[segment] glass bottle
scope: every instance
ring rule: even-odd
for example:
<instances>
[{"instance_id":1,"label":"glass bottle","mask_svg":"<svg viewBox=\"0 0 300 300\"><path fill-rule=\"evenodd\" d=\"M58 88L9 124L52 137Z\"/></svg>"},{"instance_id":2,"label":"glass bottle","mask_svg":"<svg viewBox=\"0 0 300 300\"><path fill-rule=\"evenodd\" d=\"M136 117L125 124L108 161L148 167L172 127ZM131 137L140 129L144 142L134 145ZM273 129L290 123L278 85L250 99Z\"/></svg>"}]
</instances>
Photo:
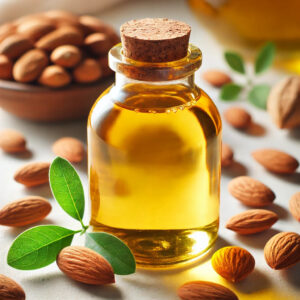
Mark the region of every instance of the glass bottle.
<instances>
[{"instance_id":1,"label":"glass bottle","mask_svg":"<svg viewBox=\"0 0 300 300\"><path fill-rule=\"evenodd\" d=\"M187 55L179 60L167 62L146 62L133 60L123 55L122 44L118 44L109 51L109 65L116 73L116 82L98 98L91 111L88 122L88 152L91 207L91 221L94 231L104 231L116 235L130 247L139 266L150 267L166 267L189 261L206 252L212 245L217 237L219 222L220 153L221 145L221 121L218 111L209 96L194 83L194 73L200 67L202 58L201 51L193 45L189 45Z\"/></svg>"}]
</instances>

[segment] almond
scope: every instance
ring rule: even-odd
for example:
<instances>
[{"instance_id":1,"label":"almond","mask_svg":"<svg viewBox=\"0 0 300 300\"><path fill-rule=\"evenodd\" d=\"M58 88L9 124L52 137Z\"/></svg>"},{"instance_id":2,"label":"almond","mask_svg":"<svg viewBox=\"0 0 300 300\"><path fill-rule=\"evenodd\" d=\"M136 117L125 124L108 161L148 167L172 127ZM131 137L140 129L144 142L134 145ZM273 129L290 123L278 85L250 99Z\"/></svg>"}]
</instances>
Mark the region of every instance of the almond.
<instances>
[{"instance_id":1,"label":"almond","mask_svg":"<svg viewBox=\"0 0 300 300\"><path fill-rule=\"evenodd\" d=\"M84 43L95 55L103 55L107 53L110 49L112 47L112 43L108 36L106 34L102 33L92 33L85 38Z\"/></svg>"},{"instance_id":2,"label":"almond","mask_svg":"<svg viewBox=\"0 0 300 300\"><path fill-rule=\"evenodd\" d=\"M48 175L50 164L51 163L45 162L34 162L25 165L18 170L16 172L14 176L15 181L16 181L28 187L30 187L40 185L48 182Z\"/></svg>"},{"instance_id":3,"label":"almond","mask_svg":"<svg viewBox=\"0 0 300 300\"><path fill-rule=\"evenodd\" d=\"M229 219L226 224L226 228L234 231L240 234L245 235L257 233L269 229L278 219L277 214L273 212L268 210L258 209L252 209L254 210L249 210L238 214Z\"/></svg>"},{"instance_id":4,"label":"almond","mask_svg":"<svg viewBox=\"0 0 300 300\"><path fill-rule=\"evenodd\" d=\"M60 46L53 50L51 54L51 60L54 64L59 65L63 67L69 68L73 67L79 63L81 59L82 55L81 51L78 47L71 45L62 45L64 46Z\"/></svg>"},{"instance_id":5,"label":"almond","mask_svg":"<svg viewBox=\"0 0 300 300\"><path fill-rule=\"evenodd\" d=\"M289 208L291 213L295 219L299 222L300 222L300 192L298 192L292 196L289 202Z\"/></svg>"},{"instance_id":6,"label":"almond","mask_svg":"<svg viewBox=\"0 0 300 300\"><path fill-rule=\"evenodd\" d=\"M61 271L65 273L69 277L76 281L92 285L98 285L114 283L115 281L113 270L111 266L106 259L96 252L88 248L79 246L70 246L63 249L59 254L57 258L57 264Z\"/></svg>"},{"instance_id":7,"label":"almond","mask_svg":"<svg viewBox=\"0 0 300 300\"><path fill-rule=\"evenodd\" d=\"M38 80L40 84L44 85L49 87L56 88L62 87L68 85L71 81L71 77L69 73L63 68L60 66L55 65L51 65L47 67L46 67L41 74Z\"/></svg>"},{"instance_id":8,"label":"almond","mask_svg":"<svg viewBox=\"0 0 300 300\"><path fill-rule=\"evenodd\" d=\"M238 282L242 280L248 276L253 270L255 266L255 261L253 256L246 250L240 247L234 246L230 246L228 247L224 247L215 252L212 257L212 265L215 271L224 278L232 282Z\"/></svg>"},{"instance_id":9,"label":"almond","mask_svg":"<svg viewBox=\"0 0 300 300\"><path fill-rule=\"evenodd\" d=\"M3 40L0 45L0 54L3 54L12 59L19 57L21 55L30 49L34 47L31 41L27 38L20 35L12 35Z\"/></svg>"},{"instance_id":10,"label":"almond","mask_svg":"<svg viewBox=\"0 0 300 300\"><path fill-rule=\"evenodd\" d=\"M36 47L44 50L51 51L56 48L60 46L68 44L71 45L81 45L83 42L83 36L81 32L77 29L73 27L61 27L45 35L35 43Z\"/></svg>"},{"instance_id":11,"label":"almond","mask_svg":"<svg viewBox=\"0 0 300 300\"><path fill-rule=\"evenodd\" d=\"M51 210L51 206L47 199L41 197L35 196L29 196L10 203L4 206L0 211L0 225L10 226L17 227L21 227L26 225L35 223L42 220L49 214Z\"/></svg>"},{"instance_id":12,"label":"almond","mask_svg":"<svg viewBox=\"0 0 300 300\"><path fill-rule=\"evenodd\" d=\"M16 30L16 26L12 23L5 23L0 26L0 42L1 42L6 38L9 36L14 34Z\"/></svg>"},{"instance_id":13,"label":"almond","mask_svg":"<svg viewBox=\"0 0 300 300\"><path fill-rule=\"evenodd\" d=\"M224 143L222 143L221 161L221 163L222 167L226 167L231 165L233 163L233 159L234 155L232 148L228 145Z\"/></svg>"},{"instance_id":14,"label":"almond","mask_svg":"<svg viewBox=\"0 0 300 300\"><path fill-rule=\"evenodd\" d=\"M12 62L7 56L0 54L0 79L10 79L12 76L12 72L13 64Z\"/></svg>"},{"instance_id":15,"label":"almond","mask_svg":"<svg viewBox=\"0 0 300 300\"><path fill-rule=\"evenodd\" d=\"M238 297L229 289L221 285L212 282L204 281L191 281L193 282L188 282L184 284L178 289L177 293L180 299L185 300L238 300Z\"/></svg>"},{"instance_id":16,"label":"almond","mask_svg":"<svg viewBox=\"0 0 300 300\"><path fill-rule=\"evenodd\" d=\"M82 61L73 71L73 75L76 82L82 83L86 83L95 81L100 78L102 74L101 71L100 66L98 63L95 59L87 58Z\"/></svg>"},{"instance_id":17,"label":"almond","mask_svg":"<svg viewBox=\"0 0 300 300\"><path fill-rule=\"evenodd\" d=\"M291 174L295 172L299 165L299 162L292 156L284 152L273 149L262 149L252 152L252 154L253 158L265 168L269 171L274 173L283 174Z\"/></svg>"},{"instance_id":18,"label":"almond","mask_svg":"<svg viewBox=\"0 0 300 300\"><path fill-rule=\"evenodd\" d=\"M244 109L239 107L231 107L224 112L224 117L227 122L232 126L238 129L245 129L249 127L252 119L250 114Z\"/></svg>"},{"instance_id":19,"label":"almond","mask_svg":"<svg viewBox=\"0 0 300 300\"><path fill-rule=\"evenodd\" d=\"M28 51L19 58L16 62L13 68L13 76L16 81L25 83L34 81L38 78L43 69L47 66L48 62L48 58L45 52L39 49L33 49Z\"/></svg>"},{"instance_id":20,"label":"almond","mask_svg":"<svg viewBox=\"0 0 300 300\"><path fill-rule=\"evenodd\" d=\"M112 69L110 69L108 62L108 57L106 56L104 56L99 58L98 62L100 66L100 68L102 72L102 76L105 77L106 77L114 73Z\"/></svg>"},{"instance_id":21,"label":"almond","mask_svg":"<svg viewBox=\"0 0 300 300\"><path fill-rule=\"evenodd\" d=\"M221 87L226 84L232 82L232 80L230 76L223 72L218 70L207 70L207 71L203 73L202 78L210 84L216 87Z\"/></svg>"},{"instance_id":22,"label":"almond","mask_svg":"<svg viewBox=\"0 0 300 300\"><path fill-rule=\"evenodd\" d=\"M244 204L248 206L255 207L263 207L271 204L275 200L275 195L271 189L259 181L250 177L246 176L240 176L231 180L228 187L230 194L239 200Z\"/></svg>"},{"instance_id":23,"label":"almond","mask_svg":"<svg viewBox=\"0 0 300 300\"><path fill-rule=\"evenodd\" d=\"M18 131L11 129L5 129L0 132L0 149L1 147L3 151L10 153L26 152L26 140L22 133Z\"/></svg>"},{"instance_id":24,"label":"almond","mask_svg":"<svg viewBox=\"0 0 300 300\"><path fill-rule=\"evenodd\" d=\"M266 244L264 248L264 253L265 259L269 266L275 270L288 268L294 265L300 261L300 235L296 233L292 232L281 232L272 237Z\"/></svg>"},{"instance_id":25,"label":"almond","mask_svg":"<svg viewBox=\"0 0 300 300\"><path fill-rule=\"evenodd\" d=\"M25 293L23 289L20 285L10 278L1 274L0 275L0 300L25 300Z\"/></svg>"},{"instance_id":26,"label":"almond","mask_svg":"<svg viewBox=\"0 0 300 300\"><path fill-rule=\"evenodd\" d=\"M61 10L51 10L46 12L42 15L51 21L55 24L59 26L63 26L68 25L74 26L76 27L79 23L79 17L69 12Z\"/></svg>"},{"instance_id":27,"label":"almond","mask_svg":"<svg viewBox=\"0 0 300 300\"><path fill-rule=\"evenodd\" d=\"M108 25L107 25L98 19L94 17L86 15L84 15L79 17L79 23L89 32L95 32L106 33Z\"/></svg>"},{"instance_id":28,"label":"almond","mask_svg":"<svg viewBox=\"0 0 300 300\"><path fill-rule=\"evenodd\" d=\"M69 137L63 137L58 140L53 144L52 149L54 153L58 156L60 156L70 161L71 162L80 162L83 160L85 152L84 149L82 142L75 138Z\"/></svg>"},{"instance_id":29,"label":"almond","mask_svg":"<svg viewBox=\"0 0 300 300\"><path fill-rule=\"evenodd\" d=\"M33 41L35 41L39 39L46 34L54 30L55 28L54 23L47 20L35 19L31 19L29 20L24 22L19 25L17 29L17 32L22 35L25 36Z\"/></svg>"}]
</instances>

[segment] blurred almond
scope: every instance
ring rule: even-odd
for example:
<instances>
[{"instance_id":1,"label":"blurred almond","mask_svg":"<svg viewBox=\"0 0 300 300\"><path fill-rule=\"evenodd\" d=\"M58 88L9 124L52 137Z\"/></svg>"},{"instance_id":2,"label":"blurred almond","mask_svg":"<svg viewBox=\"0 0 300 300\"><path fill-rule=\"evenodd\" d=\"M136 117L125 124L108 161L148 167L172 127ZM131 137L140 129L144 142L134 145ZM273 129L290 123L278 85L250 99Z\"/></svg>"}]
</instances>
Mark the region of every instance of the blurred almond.
<instances>
[{"instance_id":1,"label":"blurred almond","mask_svg":"<svg viewBox=\"0 0 300 300\"><path fill-rule=\"evenodd\" d=\"M291 213L295 219L299 222L300 222L300 192L298 192L292 196L289 202L289 208Z\"/></svg>"},{"instance_id":2,"label":"blurred almond","mask_svg":"<svg viewBox=\"0 0 300 300\"><path fill-rule=\"evenodd\" d=\"M232 108L228 108L224 113L224 117L227 122L232 126L235 128L240 129L245 129L249 127L252 119L250 114L244 109L239 107L230 107Z\"/></svg>"},{"instance_id":3,"label":"blurred almond","mask_svg":"<svg viewBox=\"0 0 300 300\"><path fill-rule=\"evenodd\" d=\"M55 48L51 54L51 60L53 63L63 67L69 68L73 67L79 63L81 59L82 55L81 51L78 47L71 45L65 45Z\"/></svg>"},{"instance_id":4,"label":"blurred almond","mask_svg":"<svg viewBox=\"0 0 300 300\"><path fill-rule=\"evenodd\" d=\"M221 87L225 84L232 82L232 80L230 76L223 72L218 70L207 70L207 71L203 73L202 78L210 84L216 87Z\"/></svg>"},{"instance_id":5,"label":"blurred almond","mask_svg":"<svg viewBox=\"0 0 300 300\"><path fill-rule=\"evenodd\" d=\"M282 174L291 174L295 172L299 165L299 163L296 158L284 152L273 149L262 149L252 152L252 154L253 158L264 167L269 171L272 172Z\"/></svg>"},{"instance_id":6,"label":"blurred almond","mask_svg":"<svg viewBox=\"0 0 300 300\"><path fill-rule=\"evenodd\" d=\"M105 55L109 50L112 46L112 43L107 35L103 33L92 33L85 38L84 43L95 55Z\"/></svg>"},{"instance_id":7,"label":"blurred almond","mask_svg":"<svg viewBox=\"0 0 300 300\"><path fill-rule=\"evenodd\" d=\"M68 85L71 81L71 77L69 73L62 67L57 65L50 65L45 68L41 74L38 80L40 84L50 87L55 88L59 88Z\"/></svg>"},{"instance_id":8,"label":"blurred almond","mask_svg":"<svg viewBox=\"0 0 300 300\"><path fill-rule=\"evenodd\" d=\"M12 71L13 65L12 60L7 57L8 56L2 55L0 53L0 79L11 79L12 77Z\"/></svg>"},{"instance_id":9,"label":"blurred almond","mask_svg":"<svg viewBox=\"0 0 300 300\"><path fill-rule=\"evenodd\" d=\"M0 274L0 300L25 300L25 293L23 289L20 285L10 278L4 275Z\"/></svg>"},{"instance_id":10,"label":"blurred almond","mask_svg":"<svg viewBox=\"0 0 300 300\"><path fill-rule=\"evenodd\" d=\"M82 61L73 71L73 75L76 82L83 83L91 82L95 81L101 77L102 73L99 63L94 59L90 58L87 58Z\"/></svg>"},{"instance_id":11,"label":"blurred almond","mask_svg":"<svg viewBox=\"0 0 300 300\"><path fill-rule=\"evenodd\" d=\"M228 144L222 143L221 161L221 163L222 167L226 167L231 165L233 162L233 160L234 154L232 149Z\"/></svg>"},{"instance_id":12,"label":"blurred almond","mask_svg":"<svg viewBox=\"0 0 300 300\"><path fill-rule=\"evenodd\" d=\"M19 57L21 55L30 49L34 47L31 41L27 38L21 35L12 35L10 36L9 36L1 42L0 47L0 54L6 55L8 57L12 59Z\"/></svg>"},{"instance_id":13,"label":"blurred almond","mask_svg":"<svg viewBox=\"0 0 300 300\"><path fill-rule=\"evenodd\" d=\"M0 148L4 151L10 153L26 152L26 140L22 133L18 131L11 129L5 129L1 131L0 132Z\"/></svg>"},{"instance_id":14,"label":"blurred almond","mask_svg":"<svg viewBox=\"0 0 300 300\"><path fill-rule=\"evenodd\" d=\"M82 142L75 138L69 137L63 137L58 140L53 144L52 149L55 154L64 158L71 162L80 162L83 160L85 153L84 147L82 143Z\"/></svg>"},{"instance_id":15,"label":"blurred almond","mask_svg":"<svg viewBox=\"0 0 300 300\"><path fill-rule=\"evenodd\" d=\"M264 248L264 254L266 261L270 267L276 270L281 269L285 269L290 267L294 265L300 261L300 235L296 233L292 232L281 232L272 237L266 244Z\"/></svg>"}]
</instances>

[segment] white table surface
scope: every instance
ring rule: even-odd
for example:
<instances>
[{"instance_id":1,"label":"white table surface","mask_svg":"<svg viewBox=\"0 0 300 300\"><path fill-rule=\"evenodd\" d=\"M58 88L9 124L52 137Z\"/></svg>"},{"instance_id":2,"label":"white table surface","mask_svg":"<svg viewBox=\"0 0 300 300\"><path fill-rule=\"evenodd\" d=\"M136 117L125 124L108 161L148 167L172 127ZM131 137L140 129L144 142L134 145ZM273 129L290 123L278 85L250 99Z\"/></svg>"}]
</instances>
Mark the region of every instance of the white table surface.
<instances>
[{"instance_id":1,"label":"white table surface","mask_svg":"<svg viewBox=\"0 0 300 300\"><path fill-rule=\"evenodd\" d=\"M288 210L288 201L292 194L300 190L300 169L296 174L289 176L278 176L268 173L251 158L250 151L264 147L274 147L288 152L300 160L300 130L288 131L277 129L272 123L267 113L250 106L244 101L238 101L237 104L248 109L252 114L255 122L262 126L266 133L262 136L255 136L237 131L231 128L224 122L223 139L233 147L237 163L234 167L222 172L221 195L221 221L219 238L213 251L225 245L238 245L246 248L254 255L256 262L256 269L244 282L234 285L229 284L214 272L210 264L211 253L207 255L199 262L189 267L163 271L138 270L136 274L128 276L117 276L115 285L99 287L92 287L77 283L69 279L60 272L55 263L41 270L29 271L17 271L6 264L7 251L13 239L25 229L0 228L0 272L14 279L24 287L28 300L52 299L77 300L81 299L168 300L177 299L176 292L177 287L189 280L211 280L228 286L238 294L240 299L254 299L291 300L300 298L300 264L287 271L274 271L267 266L263 257L263 246L270 237L280 231L292 231L299 232L300 226L291 216ZM65 136L74 136L85 142L86 138L86 122L82 121L68 123L52 124L33 123L15 118L0 109L0 130L4 128L12 128L22 131L27 138L29 148L32 152L32 157L16 157L0 152L0 206L26 195L41 195L50 199L53 209L51 213L41 224L55 224L77 229L77 222L67 216L53 199L48 185L27 189L13 180L14 171L25 163L32 161L51 161L54 157L50 147L56 139ZM232 104L221 102L218 98L218 91L205 84L201 79L200 75L203 70L211 68L226 69L222 56L223 49L209 32L201 26L184 1L161 1L157 0L143 1L136 0L122 3L98 15L117 28L126 20L145 17L166 17L184 20L193 27L191 41L200 47L204 55L203 65L196 75L196 81L214 100L221 112ZM246 173L262 181L272 188L276 194L276 202L269 208L279 214L280 219L273 228L261 234L241 237L223 227L229 217L246 209L227 192L227 184L233 177ZM273 83L284 76L273 70L261 77L261 81ZM80 174L87 194L87 186L86 161L76 167ZM81 245L84 241L82 237L75 237L73 244ZM85 220L87 224L89 217L89 204L87 204Z\"/></svg>"}]
</instances>

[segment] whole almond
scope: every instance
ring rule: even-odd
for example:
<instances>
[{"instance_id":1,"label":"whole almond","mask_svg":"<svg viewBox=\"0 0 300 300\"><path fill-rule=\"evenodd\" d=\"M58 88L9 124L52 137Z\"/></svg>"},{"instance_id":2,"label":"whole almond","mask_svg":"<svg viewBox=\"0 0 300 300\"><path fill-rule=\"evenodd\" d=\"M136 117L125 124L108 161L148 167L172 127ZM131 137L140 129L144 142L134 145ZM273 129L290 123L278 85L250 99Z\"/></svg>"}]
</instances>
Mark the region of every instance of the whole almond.
<instances>
[{"instance_id":1,"label":"whole almond","mask_svg":"<svg viewBox=\"0 0 300 300\"><path fill-rule=\"evenodd\" d=\"M221 87L226 84L231 82L232 80L230 76L224 72L217 70L207 70L207 71L203 73L202 78L210 84L216 87Z\"/></svg>"},{"instance_id":2,"label":"whole almond","mask_svg":"<svg viewBox=\"0 0 300 300\"><path fill-rule=\"evenodd\" d=\"M81 45L83 42L83 36L81 32L77 29L73 27L61 27L45 35L35 43L36 47L44 50L51 51L56 48L60 46L68 44L71 45Z\"/></svg>"},{"instance_id":3,"label":"whole almond","mask_svg":"<svg viewBox=\"0 0 300 300\"><path fill-rule=\"evenodd\" d=\"M245 211L234 216L229 219L226 224L226 228L234 231L240 234L245 235L261 232L270 228L278 219L277 214L271 211L262 209L254 209L252 210Z\"/></svg>"},{"instance_id":4,"label":"whole almond","mask_svg":"<svg viewBox=\"0 0 300 300\"><path fill-rule=\"evenodd\" d=\"M299 165L299 163L296 158L284 152L273 149L262 149L252 152L252 154L253 158L264 167L269 171L272 172L280 174L291 174L295 172Z\"/></svg>"},{"instance_id":5,"label":"whole almond","mask_svg":"<svg viewBox=\"0 0 300 300\"><path fill-rule=\"evenodd\" d=\"M0 131L0 148L4 151L8 153L14 153L25 152L26 150L26 140L22 133L18 131L11 129L7 129Z\"/></svg>"},{"instance_id":6,"label":"whole almond","mask_svg":"<svg viewBox=\"0 0 300 300\"><path fill-rule=\"evenodd\" d=\"M113 45L111 41L107 35L103 33L92 33L85 38L84 43L91 51L92 52L96 55L105 55Z\"/></svg>"},{"instance_id":7,"label":"whole almond","mask_svg":"<svg viewBox=\"0 0 300 300\"><path fill-rule=\"evenodd\" d=\"M11 23L5 23L0 26L0 43L6 38L11 35L12 35L16 32L16 28L15 24Z\"/></svg>"},{"instance_id":8,"label":"whole almond","mask_svg":"<svg viewBox=\"0 0 300 300\"><path fill-rule=\"evenodd\" d=\"M240 129L245 129L249 127L252 119L250 114L244 109L239 107L230 107L232 108L228 108L224 113L224 117L227 122L232 126L235 128Z\"/></svg>"},{"instance_id":9,"label":"whole almond","mask_svg":"<svg viewBox=\"0 0 300 300\"><path fill-rule=\"evenodd\" d=\"M88 248L79 246L70 246L63 249L59 254L57 258L57 264L61 271L65 273L69 277L76 281L92 285L110 284L115 282L113 270L111 266L106 259L96 252Z\"/></svg>"},{"instance_id":10,"label":"whole almond","mask_svg":"<svg viewBox=\"0 0 300 300\"><path fill-rule=\"evenodd\" d=\"M91 58L87 58L82 61L73 71L73 75L76 82L82 83L86 83L95 81L100 78L102 74L100 66L96 60Z\"/></svg>"},{"instance_id":11,"label":"whole almond","mask_svg":"<svg viewBox=\"0 0 300 300\"><path fill-rule=\"evenodd\" d=\"M222 143L221 161L221 163L222 167L226 167L231 165L233 162L233 160L234 154L232 149L228 144Z\"/></svg>"},{"instance_id":12,"label":"whole almond","mask_svg":"<svg viewBox=\"0 0 300 300\"><path fill-rule=\"evenodd\" d=\"M281 232L272 237L266 244L264 248L264 253L265 259L269 266L275 270L288 268L294 265L300 261L300 235L296 233L292 232Z\"/></svg>"},{"instance_id":13,"label":"whole almond","mask_svg":"<svg viewBox=\"0 0 300 300\"><path fill-rule=\"evenodd\" d=\"M232 196L233 196L239 200L244 204L251 207L264 207L271 204L275 200L275 195L271 189L259 181L250 177L246 176L240 176L231 180L229 184L228 189Z\"/></svg>"},{"instance_id":14,"label":"whole almond","mask_svg":"<svg viewBox=\"0 0 300 300\"><path fill-rule=\"evenodd\" d=\"M21 199L12 202L4 206L0 211L0 225L10 226L15 227L21 227L26 225L35 223L42 220L49 214L51 210L51 206L48 200L44 198L37 196L28 196Z\"/></svg>"},{"instance_id":15,"label":"whole almond","mask_svg":"<svg viewBox=\"0 0 300 300\"><path fill-rule=\"evenodd\" d=\"M17 58L30 49L34 47L31 41L27 38L20 35L11 35L13 36L9 36L1 42L0 47L0 54L6 55L8 57L12 59Z\"/></svg>"},{"instance_id":16,"label":"whole almond","mask_svg":"<svg viewBox=\"0 0 300 300\"><path fill-rule=\"evenodd\" d=\"M25 300L25 293L23 289L20 285L10 278L4 275L0 274L0 300Z\"/></svg>"},{"instance_id":17,"label":"whole almond","mask_svg":"<svg viewBox=\"0 0 300 300\"><path fill-rule=\"evenodd\" d=\"M71 162L80 162L83 160L85 152L84 149L82 142L75 138L69 137L63 137L58 140L53 144L52 149L54 153L58 156L60 156L70 161Z\"/></svg>"},{"instance_id":18,"label":"whole almond","mask_svg":"<svg viewBox=\"0 0 300 300\"><path fill-rule=\"evenodd\" d=\"M54 23L45 19L44 20L40 19L31 19L22 23L18 26L17 31L20 34L27 37L33 41L37 40L46 34L54 30L55 28Z\"/></svg>"},{"instance_id":19,"label":"whole almond","mask_svg":"<svg viewBox=\"0 0 300 300\"><path fill-rule=\"evenodd\" d=\"M86 28L88 32L95 32L106 33L108 25L104 23L98 19L94 17L88 15L84 15L79 17L79 22L82 26Z\"/></svg>"},{"instance_id":20,"label":"whole almond","mask_svg":"<svg viewBox=\"0 0 300 300\"><path fill-rule=\"evenodd\" d=\"M248 276L253 270L255 266L255 261L253 256L246 250L240 247L234 246L225 247L220 249L213 254L212 259L212 265L215 271L224 278L232 282L238 282L242 280Z\"/></svg>"},{"instance_id":21,"label":"whole almond","mask_svg":"<svg viewBox=\"0 0 300 300\"><path fill-rule=\"evenodd\" d=\"M43 184L48 182L48 175L49 171L50 163L46 162L34 162L25 165L15 172L14 176L14 180L28 187L31 187Z\"/></svg>"},{"instance_id":22,"label":"whole almond","mask_svg":"<svg viewBox=\"0 0 300 300\"><path fill-rule=\"evenodd\" d=\"M300 222L300 192L298 192L292 196L289 202L289 208L291 213L295 219L299 222Z\"/></svg>"},{"instance_id":23,"label":"whole almond","mask_svg":"<svg viewBox=\"0 0 300 300\"><path fill-rule=\"evenodd\" d=\"M75 26L75 27L79 24L79 20L78 16L75 15L70 12L65 11L61 10L51 10L44 13L43 14L44 17L51 21L58 26L64 26L68 25Z\"/></svg>"},{"instance_id":24,"label":"whole almond","mask_svg":"<svg viewBox=\"0 0 300 300\"><path fill-rule=\"evenodd\" d=\"M34 81L38 78L44 68L47 66L48 62L48 58L46 54L43 50L37 49L33 49L28 51L19 58L16 62L13 68L13 76L16 81L25 83Z\"/></svg>"},{"instance_id":25,"label":"whole almond","mask_svg":"<svg viewBox=\"0 0 300 300\"><path fill-rule=\"evenodd\" d=\"M0 79L10 79L12 76L12 72L13 64L12 62L7 56L3 55L0 54Z\"/></svg>"},{"instance_id":26,"label":"whole almond","mask_svg":"<svg viewBox=\"0 0 300 300\"><path fill-rule=\"evenodd\" d=\"M178 289L177 293L180 299L185 300L238 300L238 297L229 289L221 285L212 282L204 281L191 281L193 282L188 282L184 284Z\"/></svg>"},{"instance_id":27,"label":"whole almond","mask_svg":"<svg viewBox=\"0 0 300 300\"><path fill-rule=\"evenodd\" d=\"M63 67L55 65L51 65L47 67L46 67L41 74L38 80L40 84L44 85L49 87L56 88L62 87L68 85L71 81L71 77L70 75Z\"/></svg>"},{"instance_id":28,"label":"whole almond","mask_svg":"<svg viewBox=\"0 0 300 300\"><path fill-rule=\"evenodd\" d=\"M53 50L51 54L51 60L54 64L59 65L63 67L69 68L73 67L79 63L81 59L82 55L81 51L78 47L71 45L62 45L64 46L60 46Z\"/></svg>"}]
</instances>

